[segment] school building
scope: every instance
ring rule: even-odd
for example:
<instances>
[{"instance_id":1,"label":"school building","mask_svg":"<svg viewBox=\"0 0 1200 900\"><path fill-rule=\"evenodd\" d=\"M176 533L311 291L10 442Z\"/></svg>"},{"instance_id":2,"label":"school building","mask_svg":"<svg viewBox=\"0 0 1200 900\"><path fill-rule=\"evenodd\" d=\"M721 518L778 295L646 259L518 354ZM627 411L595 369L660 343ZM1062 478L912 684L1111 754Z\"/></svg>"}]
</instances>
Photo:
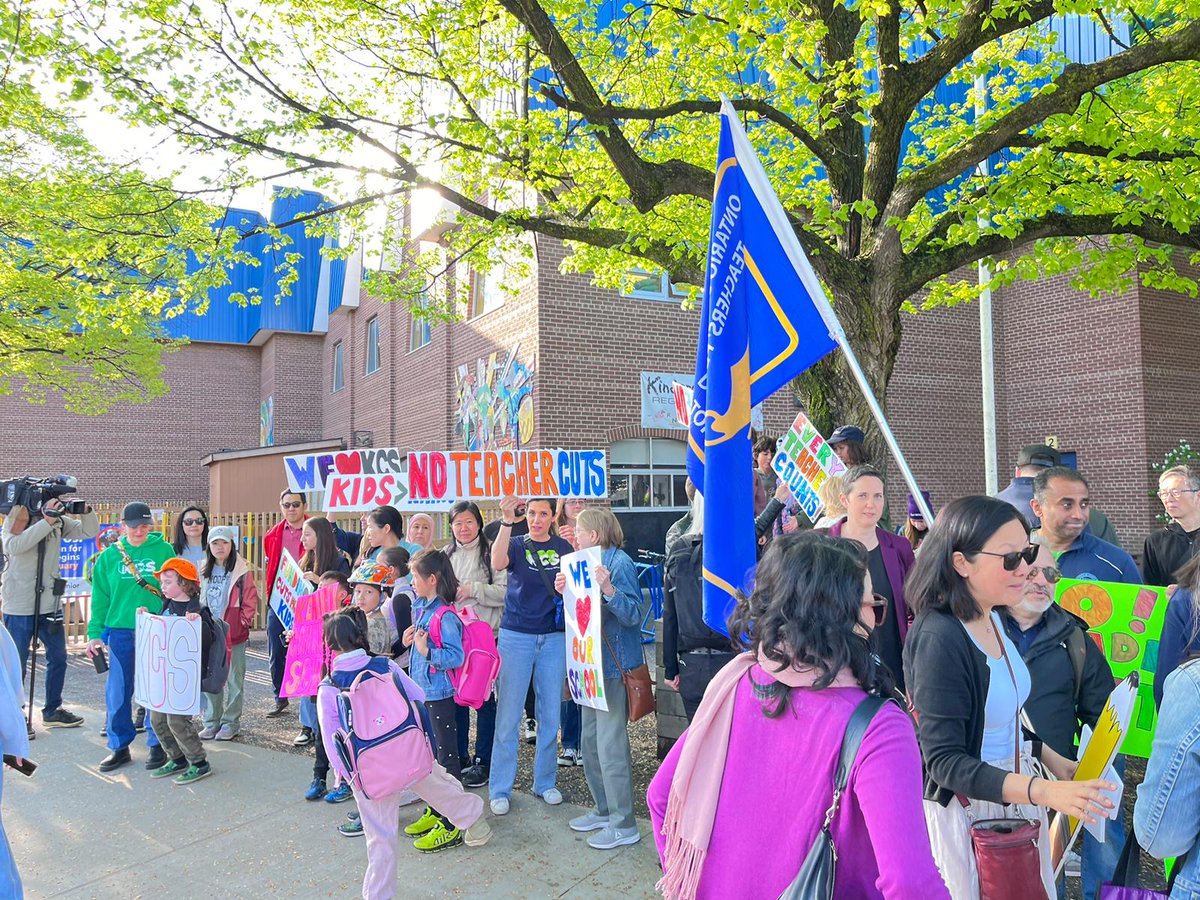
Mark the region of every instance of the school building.
<instances>
[{"instance_id":1,"label":"school building","mask_svg":"<svg viewBox=\"0 0 1200 900\"><path fill-rule=\"evenodd\" d=\"M561 274L563 243L534 235L532 272L510 294L497 288L504 274L455 273L464 316L453 323L429 323L398 303L383 303L363 291L360 257L330 261L319 254L324 240L292 235L302 260L290 298L242 308L225 299L247 279L261 278L264 297L272 297L273 264L237 273L233 287L215 294L206 317L183 316L167 325L192 343L165 358L169 396L93 418L67 413L60 405L30 406L18 397L0 397L0 428L6 436L1 477L66 473L79 477L79 496L98 502L198 502L218 513L273 510L285 480L281 456L346 448L457 449L543 447L607 450L611 498L635 547L659 548L665 528L684 511L685 433L674 421L671 381L689 381L694 364L700 313L682 310L665 279L648 275L629 294L593 286L587 276ZM1005 288L994 297L996 396L1001 487L1021 446L1054 437L1061 449L1075 451L1098 504L1114 522L1128 550L1138 550L1158 511L1150 465L1180 440L1200 436L1200 370L1191 360L1190 338L1200 332L1200 308L1189 298L1135 285L1116 295L1094 300L1060 277ZM903 342L887 399L892 425L921 485L932 492L935 504L984 489L978 305L905 314ZM763 426L769 434L781 434L797 411L793 397L782 391L763 405ZM270 219L283 222L323 201L317 194L277 195ZM905 490L893 465L889 467L892 510L902 510ZM412 251L437 232L406 227L404 237Z\"/></svg>"}]
</instances>

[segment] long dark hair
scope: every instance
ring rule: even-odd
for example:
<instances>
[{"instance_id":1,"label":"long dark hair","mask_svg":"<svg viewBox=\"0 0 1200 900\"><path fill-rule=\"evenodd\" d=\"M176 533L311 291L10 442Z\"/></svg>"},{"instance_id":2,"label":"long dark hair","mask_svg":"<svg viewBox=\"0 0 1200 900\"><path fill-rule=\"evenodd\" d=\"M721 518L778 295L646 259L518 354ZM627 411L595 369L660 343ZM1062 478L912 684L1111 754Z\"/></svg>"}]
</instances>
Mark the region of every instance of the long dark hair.
<instances>
[{"instance_id":1,"label":"long dark hair","mask_svg":"<svg viewBox=\"0 0 1200 900\"><path fill-rule=\"evenodd\" d=\"M370 652L365 614L357 607L351 606L327 615L324 620L323 629L323 638L328 647L333 651L339 653L360 649Z\"/></svg>"},{"instance_id":2,"label":"long dark hair","mask_svg":"<svg viewBox=\"0 0 1200 900\"><path fill-rule=\"evenodd\" d=\"M306 550L299 562L300 567L303 572L319 575L327 570L339 569L340 555L332 525L327 518L320 516L313 516L304 521L304 526L312 529L318 539L315 550Z\"/></svg>"},{"instance_id":3,"label":"long dark hair","mask_svg":"<svg viewBox=\"0 0 1200 900\"><path fill-rule=\"evenodd\" d=\"M431 549L421 551L414 555L409 564L410 570L414 571L424 577L436 577L437 588L439 597L448 605L453 605L456 599L458 587L458 582L449 559L446 554L439 550Z\"/></svg>"},{"instance_id":4,"label":"long dark hair","mask_svg":"<svg viewBox=\"0 0 1200 900\"><path fill-rule=\"evenodd\" d=\"M872 658L869 643L860 630L867 555L860 543L810 531L776 537L769 545L758 566L753 593L740 597L729 624L737 648L759 653L777 665L777 672L790 667L811 667L820 673L813 683L814 690L829 687L843 669L849 669L864 690L889 693L893 685ZM771 702L763 707L767 716L778 717L787 707L791 688L775 680L763 689Z\"/></svg>"},{"instance_id":5,"label":"long dark hair","mask_svg":"<svg viewBox=\"0 0 1200 900\"><path fill-rule=\"evenodd\" d=\"M204 518L204 525L201 537L202 544L207 552L207 544L209 533L209 519L207 513L201 508L197 506L188 506L175 518L172 541L172 545L176 554L181 555L187 545L187 537L184 531L183 520L190 512L198 512Z\"/></svg>"},{"instance_id":6,"label":"long dark hair","mask_svg":"<svg viewBox=\"0 0 1200 900\"><path fill-rule=\"evenodd\" d=\"M205 549L205 561L203 565L202 573L205 578L211 578L213 570L217 562L209 544L206 538ZM235 541L229 541L230 545L230 553L223 565L226 573L231 575L237 562L238 558L237 546Z\"/></svg>"},{"instance_id":7,"label":"long dark hair","mask_svg":"<svg viewBox=\"0 0 1200 900\"><path fill-rule=\"evenodd\" d=\"M477 504L468 500L461 500L454 504L449 513L449 520L452 526L454 518L459 514L466 512L470 513L476 521L479 530L477 539L479 556L482 565L487 574L489 584L494 583L494 576L490 559L490 543L485 535L482 514ZM450 557L460 547L451 527L450 532L450 540L444 552Z\"/></svg>"},{"instance_id":8,"label":"long dark hair","mask_svg":"<svg viewBox=\"0 0 1200 900\"><path fill-rule=\"evenodd\" d=\"M958 552L969 558L977 555L987 541L1001 528L1013 520L1019 522L1028 536L1029 524L1016 508L1004 501L984 496L967 496L952 501L941 511L923 543L915 565L908 574L905 586L906 599L916 612L928 609L948 611L962 621L972 621L983 613L965 581L954 568L953 555Z\"/></svg>"}]
</instances>

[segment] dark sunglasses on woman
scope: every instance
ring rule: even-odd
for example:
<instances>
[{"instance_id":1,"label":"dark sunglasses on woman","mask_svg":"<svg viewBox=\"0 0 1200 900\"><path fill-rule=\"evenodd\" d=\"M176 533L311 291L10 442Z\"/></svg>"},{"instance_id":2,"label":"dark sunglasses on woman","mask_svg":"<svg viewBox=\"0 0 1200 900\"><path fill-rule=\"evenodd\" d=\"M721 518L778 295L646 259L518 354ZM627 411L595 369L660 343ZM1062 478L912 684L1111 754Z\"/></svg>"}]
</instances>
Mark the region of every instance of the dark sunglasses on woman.
<instances>
[{"instance_id":1,"label":"dark sunglasses on woman","mask_svg":"<svg viewBox=\"0 0 1200 900\"><path fill-rule=\"evenodd\" d=\"M1040 550L1040 546L1031 544L1023 550L1003 553L982 550L976 551L980 554L1001 558L1004 571L1012 572L1016 570L1022 561L1028 565L1033 565Z\"/></svg>"},{"instance_id":2,"label":"dark sunglasses on woman","mask_svg":"<svg viewBox=\"0 0 1200 900\"><path fill-rule=\"evenodd\" d=\"M184 526L189 526L204 525L206 521L202 518L186 518L181 521Z\"/></svg>"}]
</instances>

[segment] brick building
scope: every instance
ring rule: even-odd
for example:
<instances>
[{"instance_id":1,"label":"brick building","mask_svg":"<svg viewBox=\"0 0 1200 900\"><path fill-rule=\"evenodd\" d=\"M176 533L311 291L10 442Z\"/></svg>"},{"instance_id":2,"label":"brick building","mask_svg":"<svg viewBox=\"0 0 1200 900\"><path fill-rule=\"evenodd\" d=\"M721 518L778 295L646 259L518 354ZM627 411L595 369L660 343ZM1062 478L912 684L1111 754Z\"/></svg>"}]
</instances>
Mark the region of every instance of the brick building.
<instances>
[{"instance_id":1,"label":"brick building","mask_svg":"<svg viewBox=\"0 0 1200 900\"><path fill-rule=\"evenodd\" d=\"M687 375L693 368L699 313L682 310L665 283L650 277L629 295L594 287L586 276L560 274L563 244L536 236L533 273L511 298L471 275L464 320L432 324L360 292L355 262L325 261L301 234L302 271L290 299L245 309L215 299L206 319L176 320L172 325L194 342L166 359L170 395L142 406L124 406L96 419L75 415L52 403L36 408L15 397L0 398L0 428L5 434L4 475L75 473L83 497L117 503L135 496L155 501L208 501L210 475L201 462L215 452L333 440L346 445L434 449L511 445L608 449L611 484L633 545L654 546L682 504L683 434L665 417L642 420L653 411L655 376ZM1010 287L995 294L996 395L1001 485L1005 483L1019 447L1054 435L1092 481L1094 495L1130 549L1137 550L1156 513L1150 465L1179 440L1200 433L1200 370L1189 360L1182 337L1200 333L1200 307L1184 297L1137 287L1097 301L1074 290L1065 277ZM906 316L902 348L887 400L891 422L920 482L932 492L936 503L984 489L977 306L962 306ZM778 434L795 414L793 400L782 392L764 404L764 428ZM902 505L904 490L893 465L889 479L893 508ZM275 221L289 219L296 209L273 210ZM319 203L315 194L288 203Z\"/></svg>"}]
</instances>

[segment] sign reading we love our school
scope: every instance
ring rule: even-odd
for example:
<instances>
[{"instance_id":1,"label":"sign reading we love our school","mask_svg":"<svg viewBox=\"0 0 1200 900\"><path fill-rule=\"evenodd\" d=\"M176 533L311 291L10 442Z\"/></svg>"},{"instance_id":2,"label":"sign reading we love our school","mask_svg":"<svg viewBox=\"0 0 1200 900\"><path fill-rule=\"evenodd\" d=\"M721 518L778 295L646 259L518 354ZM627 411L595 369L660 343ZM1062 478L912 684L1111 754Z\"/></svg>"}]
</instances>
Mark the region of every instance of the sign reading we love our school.
<instances>
[{"instance_id":1,"label":"sign reading we love our school","mask_svg":"<svg viewBox=\"0 0 1200 900\"><path fill-rule=\"evenodd\" d=\"M600 589L595 579L595 570L601 563L601 550L594 547L560 557L560 568L567 581L563 595L566 644L567 683L574 703L604 711L608 710L604 689L602 662L601 605Z\"/></svg>"}]
</instances>

